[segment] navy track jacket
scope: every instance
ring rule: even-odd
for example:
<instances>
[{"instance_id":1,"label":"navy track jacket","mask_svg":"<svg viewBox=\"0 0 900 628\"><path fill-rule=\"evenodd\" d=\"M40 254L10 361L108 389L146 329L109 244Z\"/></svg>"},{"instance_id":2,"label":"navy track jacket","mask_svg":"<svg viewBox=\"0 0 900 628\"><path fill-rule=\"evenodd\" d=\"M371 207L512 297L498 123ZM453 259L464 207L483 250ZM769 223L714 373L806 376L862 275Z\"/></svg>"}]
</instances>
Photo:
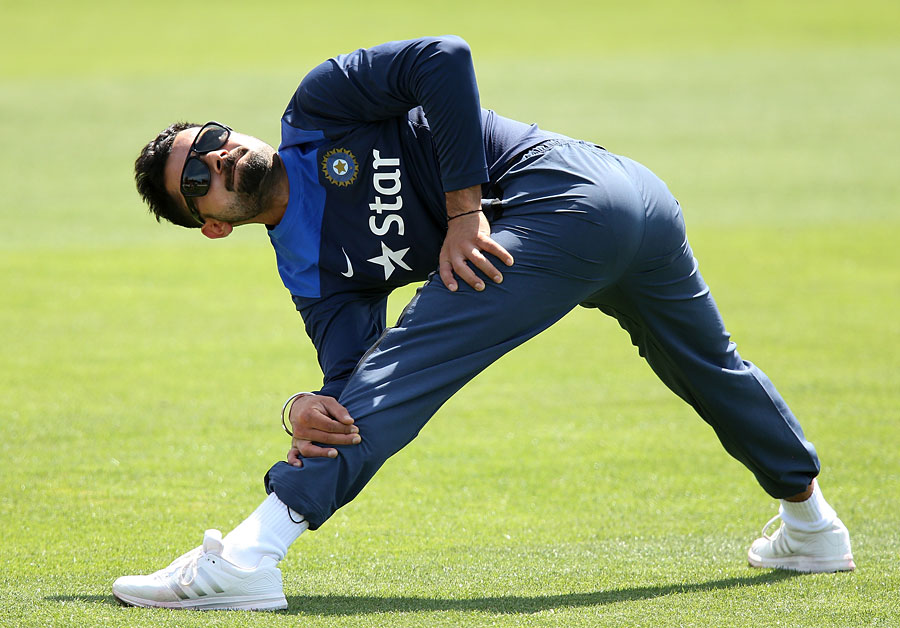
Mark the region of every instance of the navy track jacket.
<instances>
[{"instance_id":1,"label":"navy track jacket","mask_svg":"<svg viewBox=\"0 0 900 628\"><path fill-rule=\"evenodd\" d=\"M425 279L436 267L447 224L443 193L480 184L486 186L503 173L512 158L543 140L558 136L481 109L469 46L458 37L448 36L389 43L332 58L313 69L301 82L282 117L282 141L278 152L286 168L290 185L290 199L282 221L269 232L282 281L290 293L315 346L325 381L319 393L338 398L359 359L385 329L387 295L395 288Z\"/></svg>"}]
</instances>

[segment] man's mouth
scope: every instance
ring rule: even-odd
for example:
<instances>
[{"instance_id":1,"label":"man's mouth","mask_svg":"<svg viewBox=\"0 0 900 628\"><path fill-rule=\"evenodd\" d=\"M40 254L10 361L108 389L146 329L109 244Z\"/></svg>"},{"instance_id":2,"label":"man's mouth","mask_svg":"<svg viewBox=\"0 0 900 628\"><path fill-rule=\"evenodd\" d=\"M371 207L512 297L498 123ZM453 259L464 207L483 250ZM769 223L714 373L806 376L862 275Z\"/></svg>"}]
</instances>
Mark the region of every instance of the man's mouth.
<instances>
[{"instance_id":1,"label":"man's mouth","mask_svg":"<svg viewBox=\"0 0 900 628\"><path fill-rule=\"evenodd\" d=\"M231 151L225 160L225 165L226 169L225 174L225 189L228 191L233 191L236 189L235 176L238 161L249 152L249 149L243 146L240 146Z\"/></svg>"}]
</instances>

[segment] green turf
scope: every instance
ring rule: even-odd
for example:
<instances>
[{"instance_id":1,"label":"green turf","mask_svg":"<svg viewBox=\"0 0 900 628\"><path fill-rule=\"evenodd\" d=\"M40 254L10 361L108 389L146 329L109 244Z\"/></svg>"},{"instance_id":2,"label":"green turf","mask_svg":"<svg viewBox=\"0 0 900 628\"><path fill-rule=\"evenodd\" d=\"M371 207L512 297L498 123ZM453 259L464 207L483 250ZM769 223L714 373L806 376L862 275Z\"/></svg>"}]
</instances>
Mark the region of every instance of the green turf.
<instances>
[{"instance_id":1,"label":"green turf","mask_svg":"<svg viewBox=\"0 0 900 628\"><path fill-rule=\"evenodd\" d=\"M451 4L413 10L398 2L292 3L14 3L0 0L0 203L0 448L0 626L900 626L900 453L900 176L900 9L896 2L711 2ZM287 450L277 417L284 396L319 381L313 352L274 269L273 256L262 229L244 228L222 243L152 222L139 204L131 182L132 163L140 144L175 118L218 119L277 143L279 113L305 68L327 55L390 38L440 32L458 32L473 44L484 105L544 127L593 140L644 162L664 177L685 208L692 243L741 352L768 372L797 413L823 459L822 486L853 534L858 570L852 574L800 576L746 567L745 548L777 506L719 446L711 430L657 382L614 321L581 310L491 368L446 405L415 442L388 463L358 499L297 543L283 565L289 612L196 614L119 608L108 591L117 575L155 570L198 543L207 526L228 530L261 501L263 472ZM391 302L393 317L411 292L403 291Z\"/></svg>"}]
</instances>

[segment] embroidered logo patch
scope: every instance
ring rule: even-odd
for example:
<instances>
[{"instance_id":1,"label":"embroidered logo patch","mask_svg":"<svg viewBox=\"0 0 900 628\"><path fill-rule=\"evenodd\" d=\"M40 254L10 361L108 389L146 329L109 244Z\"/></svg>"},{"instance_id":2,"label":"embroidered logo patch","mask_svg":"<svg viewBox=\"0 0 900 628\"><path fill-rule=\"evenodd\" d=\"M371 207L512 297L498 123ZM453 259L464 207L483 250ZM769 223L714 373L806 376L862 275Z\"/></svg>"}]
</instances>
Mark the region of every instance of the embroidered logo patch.
<instances>
[{"instance_id":1,"label":"embroidered logo patch","mask_svg":"<svg viewBox=\"0 0 900 628\"><path fill-rule=\"evenodd\" d=\"M348 186L356 180L358 173L358 167L356 159L352 152L346 149L340 148L330 150L324 154L322 162L322 169L327 180L336 185L343 187Z\"/></svg>"}]
</instances>

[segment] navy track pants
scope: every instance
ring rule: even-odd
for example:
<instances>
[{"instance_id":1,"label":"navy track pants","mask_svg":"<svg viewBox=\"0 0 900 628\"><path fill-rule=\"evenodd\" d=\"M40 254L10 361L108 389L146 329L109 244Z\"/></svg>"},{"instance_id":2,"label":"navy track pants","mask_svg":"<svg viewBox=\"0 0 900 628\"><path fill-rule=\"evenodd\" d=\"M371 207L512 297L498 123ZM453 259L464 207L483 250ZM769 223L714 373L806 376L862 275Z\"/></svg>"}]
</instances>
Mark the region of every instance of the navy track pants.
<instances>
[{"instance_id":1,"label":"navy track pants","mask_svg":"<svg viewBox=\"0 0 900 628\"><path fill-rule=\"evenodd\" d=\"M663 182L641 164L586 143L573 140L542 145L528 153L498 181L503 193L502 213L492 221L492 237L514 256L515 264L508 268L495 261L505 276L502 285L485 280L486 290L478 293L460 281L459 292L450 293L436 274L419 290L398 321L362 359L339 400L355 419L363 440L359 445L338 447L339 457L305 459L302 469L279 462L266 474L266 487L317 528L339 508L353 499L389 457L411 441L442 404L478 373L507 352L549 327L578 305L594 307L617 319L659 378L712 426L726 450L753 472L761 487L776 499L803 492L820 470L816 453L785 402L763 372L738 355L689 246L680 207Z\"/></svg>"}]
</instances>

